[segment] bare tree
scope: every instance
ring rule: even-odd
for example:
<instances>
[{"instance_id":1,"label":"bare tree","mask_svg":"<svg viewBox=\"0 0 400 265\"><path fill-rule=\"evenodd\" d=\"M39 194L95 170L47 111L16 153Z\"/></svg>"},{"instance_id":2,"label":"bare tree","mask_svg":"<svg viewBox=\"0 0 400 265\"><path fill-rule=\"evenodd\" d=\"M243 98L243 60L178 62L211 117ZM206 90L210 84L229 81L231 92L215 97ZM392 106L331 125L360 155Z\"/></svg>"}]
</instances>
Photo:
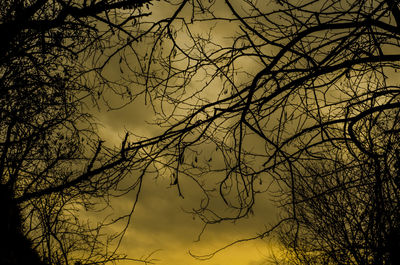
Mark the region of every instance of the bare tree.
<instances>
[{"instance_id":1,"label":"bare tree","mask_svg":"<svg viewBox=\"0 0 400 265\"><path fill-rule=\"evenodd\" d=\"M0 168L1 212L6 216L1 218L2 239L0 252L1 264L33 264L35 260L50 264L103 264L129 258L117 252L124 230L115 235L103 234L103 228L118 222L125 222L125 230L137 201L143 176L149 163L145 161L140 144L129 148L128 133L118 147L106 145L97 133L96 123L88 111L90 107L106 103L105 93L114 93L129 101L133 100L131 90L140 90L122 78L110 77L106 70L112 60L118 60L121 66L127 59L124 55L140 50L138 43L144 39L151 41L154 35L163 31L162 21L150 21L146 18L151 15L150 0L79 0L75 1L53 0L15 0L0 2L0 123ZM108 206L113 196L120 196L130 191L137 194L130 213L107 219L97 224L89 223L82 217L82 212L95 211ZM134 175L122 186L121 181L136 168L144 169L142 174ZM169 16L165 21L175 19ZM151 260L137 260L146 263Z\"/></svg>"},{"instance_id":2,"label":"bare tree","mask_svg":"<svg viewBox=\"0 0 400 265\"><path fill-rule=\"evenodd\" d=\"M215 1L165 1L173 8L169 17L152 23L144 19L146 7L136 8L132 1L105 1L49 2L42 1L7 4L2 12L2 32L12 28L12 34L1 40L2 68L1 116L2 154L0 162L2 184L7 185L29 221L27 230L47 259L63 263L81 251L86 243L83 232L61 233L75 227L75 231L99 231L75 222L69 207L79 203L90 208L94 198L107 201L114 192L139 191L143 176L150 171L160 175L170 174L180 196L199 196L199 206L191 210L208 224L237 219L250 215L257 196L272 192L269 188L274 183L279 200L286 212L282 219L256 238L261 238L279 229L288 235L283 241L297 258L312 259L314 254L330 263L351 262L361 255L368 262L392 262L396 259L388 249L389 238L396 235L396 191L395 187L398 123L399 87L393 77L399 67L399 9L396 1L341 1L327 0L301 1ZM117 149L104 146L87 114L83 109L84 96L89 95L94 102L102 98L104 89L113 91L130 101L143 94L157 116L154 124L166 130L154 138L138 138L132 134L128 135ZM336 205L332 202L343 196L350 196L345 201L352 202L350 194L357 188L354 197L363 200L359 210L369 215L368 230L353 228L347 231L366 231L370 234L363 239L379 236L368 248L360 238L351 242L363 244L363 250L353 256L348 253L357 248L349 243L339 251L333 251L330 245L303 245L314 231L312 226L305 227L303 217L322 206L338 216L351 205ZM120 57L121 80L107 79L103 69L116 57ZM118 184L133 169L140 169L141 174L120 190ZM94 251L95 255L84 258L95 262L112 260L113 255L100 255L101 251ZM197 186L186 192L183 180L189 180ZM322 221L322 231L333 228L330 223ZM66 257L52 252L54 243ZM129 8L127 13L112 13L118 8ZM374 188L369 197L363 196L369 186ZM344 227L358 222L345 222ZM94 233L91 242L98 242Z\"/></svg>"},{"instance_id":3,"label":"bare tree","mask_svg":"<svg viewBox=\"0 0 400 265\"><path fill-rule=\"evenodd\" d=\"M287 200L282 205L292 219L288 226L282 228L281 238L297 262L307 264L397 264L399 260L398 252L399 240L398 190L399 180L399 166L398 136L384 133L388 131L387 125L393 118L397 119L397 114L380 112L375 117L369 117L363 121L367 131L360 131L369 137L366 142L378 150L377 144L381 145L383 152L378 156L371 157L361 152L354 144L340 145L341 150L326 150L322 164L317 162L304 162L302 169L295 172L294 177L296 185L291 189L292 193L286 195ZM380 135L375 135L373 126L381 129Z\"/></svg>"},{"instance_id":4,"label":"bare tree","mask_svg":"<svg viewBox=\"0 0 400 265\"><path fill-rule=\"evenodd\" d=\"M396 78L399 62L400 11L398 1L336 1L326 0L304 1L234 1L193 1L187 11L168 25L163 46L152 46L149 53L151 58L160 63L147 65L146 92L153 101L159 117L155 124L167 128L151 155L164 171L170 174L180 194L185 196L182 178L191 179L198 187L201 199L199 207L191 211L203 219L206 225L227 220L235 220L250 214L258 194L272 193L286 212L282 219L269 230L255 238L261 238L280 229L285 245L294 252L298 259L312 263L315 254L318 261L336 264L395 264L397 259L394 249L398 241L397 190L398 133L399 87ZM232 211L223 211L220 202ZM207 32L199 32L197 28L209 28ZM274 184L275 190L268 189L269 184ZM145 142L153 145L155 138ZM342 220L354 216L354 220Z\"/></svg>"}]
</instances>

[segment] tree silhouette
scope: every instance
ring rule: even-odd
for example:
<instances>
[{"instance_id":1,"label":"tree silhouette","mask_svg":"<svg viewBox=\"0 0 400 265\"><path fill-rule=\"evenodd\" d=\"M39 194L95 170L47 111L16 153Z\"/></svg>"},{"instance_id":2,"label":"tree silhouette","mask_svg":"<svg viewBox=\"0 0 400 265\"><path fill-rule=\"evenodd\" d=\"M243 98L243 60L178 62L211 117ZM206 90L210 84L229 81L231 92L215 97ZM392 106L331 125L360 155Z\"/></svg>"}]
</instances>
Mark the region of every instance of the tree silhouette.
<instances>
[{"instance_id":1,"label":"tree silhouette","mask_svg":"<svg viewBox=\"0 0 400 265\"><path fill-rule=\"evenodd\" d=\"M1 264L9 265L14 264L28 264L39 265L44 264L38 254L33 248L31 241L23 234L22 225L22 218L18 206L11 200L13 196L9 194L10 190L6 189L4 185L0 186L1 208L2 217L0 221L0 224L3 230L2 241L0 244L2 251L0 259Z\"/></svg>"},{"instance_id":2,"label":"tree silhouette","mask_svg":"<svg viewBox=\"0 0 400 265\"><path fill-rule=\"evenodd\" d=\"M120 59L121 71L127 60L126 55L141 49L138 43L142 41L150 42L164 31L164 21L144 21L150 14L151 0L67 0L1 1L0 10L0 124L0 171L1 227L2 235L0 251L1 264L35 264L41 262L48 264L103 264L129 258L117 252L122 237L131 217L131 213L100 221L96 224L86 222L81 213L87 213L107 207L114 196L119 196L130 191L139 193L143 174L131 177L122 187L120 182L136 168L145 168L143 156L139 151L141 146L137 145L128 149L128 133L118 147L107 146L97 133L96 124L88 109L108 103L105 94L113 93L128 101L133 100L131 92L132 83L122 78L115 79L108 74L111 62ZM116 235L104 234L102 228L125 221L125 229ZM163 19L173 21L174 17ZM136 205L137 196L132 207Z\"/></svg>"},{"instance_id":3,"label":"tree silhouette","mask_svg":"<svg viewBox=\"0 0 400 265\"><path fill-rule=\"evenodd\" d=\"M254 238L262 238L276 231L295 262L346 264L395 264L397 257L395 251L398 236L397 189L399 87L395 78L399 65L400 11L396 0L348 1L325 0L303 1L209 1L165 1L173 10L169 17L155 22L145 21L147 0L135 6L132 1L37 1L29 2L13 1L2 6L0 32L10 32L1 39L1 145L0 169L1 183L12 190L13 199L29 221L26 229L43 256L54 263L63 263L90 245L94 255L80 259L103 262L119 259L112 253L103 254L101 240L97 240L98 229L82 225L70 206L80 204L87 208L95 207L94 199L108 203L110 197L129 191L139 193L143 177L147 172L170 177L180 196L199 196L199 206L191 211L204 221L205 225L238 219L250 215L257 197L272 193L283 210L282 219ZM104 145L84 107L85 100L108 102L103 91L111 91L130 102L142 94L157 116L152 123L165 131L155 137L142 139L128 133L119 147L112 148ZM121 79L107 78L105 68L118 57ZM126 175L135 170L142 172L122 188L118 186ZM189 179L193 184L188 191L184 185ZM91 235L91 246L82 235ZM120 16L113 12L121 8Z\"/></svg>"},{"instance_id":4,"label":"tree silhouette","mask_svg":"<svg viewBox=\"0 0 400 265\"><path fill-rule=\"evenodd\" d=\"M399 260L398 248L400 240L399 235L399 213L398 150L398 139L393 137L386 153L380 158L372 159L359 153L357 158L350 154L360 152L355 148L349 150L347 146L342 146L342 150L335 153L327 152L324 164L314 162L305 163L303 171L295 174L296 187L292 189L295 199L287 195L287 201L282 205L292 219L281 231L280 236L285 245L296 261L302 264L397 264ZM390 149L391 144L397 152Z\"/></svg>"},{"instance_id":5,"label":"tree silhouette","mask_svg":"<svg viewBox=\"0 0 400 265\"><path fill-rule=\"evenodd\" d=\"M399 93L399 87L396 78L399 65L400 11L398 1L342 1L326 0L304 1L236 1L194 2L191 10L173 23L177 36L165 39L169 48L167 52L156 46L152 47L153 59L164 63L149 65L146 86L159 117L156 124L167 129L151 155L173 179L180 195L186 196L181 179L191 179L198 187L201 198L199 207L193 210L207 225L227 220L234 220L250 215L257 196L270 192L286 212L282 219L256 238L262 238L274 231L281 231L282 241L298 260L314 264L321 262L328 264L395 264L398 238L397 195L397 174ZM203 24L209 31L200 33L196 30ZM230 211L220 206L221 198L223 203Z\"/></svg>"}]
</instances>

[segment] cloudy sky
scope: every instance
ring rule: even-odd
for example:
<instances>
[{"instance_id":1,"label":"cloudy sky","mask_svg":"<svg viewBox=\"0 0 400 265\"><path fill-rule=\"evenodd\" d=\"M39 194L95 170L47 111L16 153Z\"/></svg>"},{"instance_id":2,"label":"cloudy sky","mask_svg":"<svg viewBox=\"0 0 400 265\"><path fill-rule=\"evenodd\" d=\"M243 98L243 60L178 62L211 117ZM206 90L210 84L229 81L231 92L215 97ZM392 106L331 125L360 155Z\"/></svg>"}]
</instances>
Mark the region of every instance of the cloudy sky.
<instances>
[{"instance_id":1,"label":"cloudy sky","mask_svg":"<svg viewBox=\"0 0 400 265\"><path fill-rule=\"evenodd\" d=\"M196 255L206 255L234 241L253 237L265 231L265 225L272 223L278 218L276 210L268 198L260 196L257 202L253 217L233 223L225 223L208 226L199 240L199 236L202 229L202 223L199 219L184 211L189 211L199 203L189 196L179 198L176 186L171 186L171 176L161 176L156 179L149 174L145 179L141 195L131 223L123 241L121 250L134 258L145 258L151 254L156 264L163 265L247 265L256 265L263 264L270 258L272 253L279 254L279 249L269 240L255 240L238 244L230 247L216 254L211 260L202 261L194 258L188 253L190 252ZM95 115L100 124L100 132L109 145L119 145L126 131L130 131L138 135L147 136L153 136L160 132L159 128L146 123L154 119L153 112L150 105L145 105L143 97L139 97L132 103L119 110L113 111L107 111L105 107L95 111ZM218 24L213 32L213 40L217 42L225 42L229 36L237 30L233 24L226 25ZM126 196L119 199L118 203L112 206L115 212L129 211L135 197ZM150 11L154 14L149 19L165 17L173 13L174 9L154 5ZM200 33L209 29L209 23L200 23L192 29ZM108 68L112 75L120 75L119 68L114 60L115 65ZM228 10L223 5L215 6L215 11L222 15ZM191 194L190 185L182 188L183 195ZM216 91L221 89L215 87Z\"/></svg>"},{"instance_id":2,"label":"cloudy sky","mask_svg":"<svg viewBox=\"0 0 400 265\"><path fill-rule=\"evenodd\" d=\"M230 247L219 252L211 259L204 261L192 257L189 253L200 256L209 254L235 241L247 238L251 238L263 232L280 218L277 211L267 193L262 194L257 197L253 216L247 219L240 220L235 223L222 223L210 226L202 234L202 224L198 217L188 213L200 203L195 196L189 196L195 193L191 185L182 185L182 192L185 198L178 197L177 186L171 186L171 175L160 175L156 178L149 173L145 178L144 185L130 225L120 250L134 258L145 259L150 255L154 262L161 265L256 265L267 264L273 254L279 255L280 251L279 246L270 239L247 241ZM103 108L95 114L101 125L100 133L107 141L108 145L119 145L127 130L137 135L148 137L154 136L162 132L158 126L152 126L147 123L155 120L151 104L144 104L144 97L139 97L132 103L117 111L107 111ZM191 25L192 34L207 34L212 27L211 40L223 46L231 42L234 34L241 31L239 25L229 20L215 23L208 21ZM158 3L151 8L152 16L145 18L151 21L171 16L178 7L163 6ZM126 196L120 198L117 204L113 205L113 209L117 213L129 211L134 201L134 196ZM213 101L220 95L223 88L215 82L208 86L202 95L208 97ZM223 1L216 0L214 10L218 16L227 17L231 15ZM244 70L245 74L258 72L259 68L250 60L246 58L240 65ZM120 74L117 57L109 66L110 75L118 76ZM193 82L183 89L195 91L204 87L199 76L197 82ZM176 40L189 47L194 44L179 35ZM185 17L192 10L185 8L180 15ZM262 8L271 8L270 2ZM257 148L256 143L246 142ZM248 78L242 82L249 82Z\"/></svg>"},{"instance_id":3,"label":"cloudy sky","mask_svg":"<svg viewBox=\"0 0 400 265\"><path fill-rule=\"evenodd\" d=\"M253 237L265 231L265 225L277 219L276 209L267 198L259 197L256 206L254 215L250 218L233 223L225 223L208 226L199 241L198 238L203 226L201 221L191 214L185 212L197 206L199 202L189 196L191 191L189 186L183 186L182 193L187 196L183 198L179 197L176 186L171 186L171 176L161 176L156 179L152 176L148 175L145 180L141 195L131 223L123 242L121 250L136 258L144 258L151 254L157 264L164 265L222 265L226 264L237 265L248 264L252 265L263 264L271 255L271 251L278 252L271 242L264 240L256 240L239 244L222 251L209 260L205 261L198 260L189 255L189 251L194 254L201 255L208 254L236 240ZM140 99L118 111L101 111L97 116L101 123L101 133L106 138L108 143L118 144L127 130L143 135L152 135L158 131L145 123L152 118L151 110ZM133 195L120 198L117 204L112 205L115 212L129 211L134 199Z\"/></svg>"}]
</instances>

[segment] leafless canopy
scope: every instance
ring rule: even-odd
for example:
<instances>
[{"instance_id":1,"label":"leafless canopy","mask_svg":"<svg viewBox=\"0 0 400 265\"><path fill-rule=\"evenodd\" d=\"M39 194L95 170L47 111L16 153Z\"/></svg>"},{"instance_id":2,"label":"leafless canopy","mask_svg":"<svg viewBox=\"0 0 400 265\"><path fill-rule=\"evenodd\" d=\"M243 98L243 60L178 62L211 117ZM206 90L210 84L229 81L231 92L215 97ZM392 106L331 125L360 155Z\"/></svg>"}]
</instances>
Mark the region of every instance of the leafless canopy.
<instances>
[{"instance_id":1,"label":"leafless canopy","mask_svg":"<svg viewBox=\"0 0 400 265\"><path fill-rule=\"evenodd\" d=\"M297 260L314 264L387 264L395 259L394 246L389 244L399 234L397 177L399 156L398 136L399 130L399 87L396 79L400 56L400 19L399 2L390 0L374 1L338 1L334 0L284 1L225 0L221 1L181 1L186 5L175 21L168 26L163 45L149 47L149 57L158 64L147 65L146 91L159 118L155 123L166 128L162 136L141 142L152 146L148 152L163 174L170 174L180 195L192 194L195 189L185 191L183 184L188 178L199 187L200 205L192 211L201 217L207 224L244 217L251 213L257 194L273 194L285 213L279 225L281 229L282 241ZM221 211L220 202L224 203L231 211Z\"/></svg>"},{"instance_id":2,"label":"leafless canopy","mask_svg":"<svg viewBox=\"0 0 400 265\"><path fill-rule=\"evenodd\" d=\"M122 187L118 185L128 172L132 172L134 165L142 167L142 157L136 156L138 149L127 151L127 137L116 147L104 144L98 135L95 121L88 112L90 108L107 104L102 95L113 93L132 101L131 85L121 78L111 78L107 69L113 59L123 61L122 52L135 50L142 39L163 30L163 21L145 22L146 18L151 15L151 2L147 0L13 0L0 1L0 180L2 195L2 214L7 215L3 219L1 229L10 230L3 233L2 244L13 245L16 235L9 232L22 233L32 241L32 246L47 264L102 264L127 258L116 251L124 231L116 235L104 234L102 228L122 220L128 225L130 215L109 218L100 223L88 223L85 215L106 207L113 196L119 196L131 190L139 193L141 175ZM1 247L1 264L10 262L10 254L6 253L8 248ZM15 218L6 217L10 211ZM24 258L24 253L19 253L19 258ZM24 261L13 261L19 264Z\"/></svg>"},{"instance_id":3,"label":"leafless canopy","mask_svg":"<svg viewBox=\"0 0 400 265\"><path fill-rule=\"evenodd\" d=\"M12 32L0 40L1 75L0 120L1 142L0 173L2 184L13 190L16 202L26 206L26 216L32 221L28 231L34 236L39 230L37 244L43 247L44 256L52 260L61 256L51 251L51 244L59 245L62 253L79 253L82 245L64 242L86 242L81 236L90 230L71 217L77 202L89 207L94 198L105 200L120 192L139 191L143 176L151 171L164 176L169 174L180 196L198 196L199 206L191 210L208 224L245 217L251 213L257 196L274 195L284 212L282 219L259 238L279 229L283 243L296 262L347 264L394 264L397 258L388 242L399 235L397 177L399 158L398 143L399 87L395 78L399 63L400 12L397 0L354 0L274 1L238 0L212 1L192 0L160 1L160 5L168 5L172 11L168 17L155 22L146 21L148 1L37 1L15 1L1 6L0 32ZM159 136L145 138L129 133L117 148L105 147L97 136L94 124L84 110L84 102L103 100L103 91L112 91L132 103L141 94L153 108L156 118L153 123L164 130ZM105 74L107 66L115 58L119 60L121 79L115 80ZM138 168L141 173L120 190L118 185L127 174ZM88 259L106 261L110 256L96 256L99 251ZM63 233L75 226L77 234Z\"/></svg>"}]
</instances>

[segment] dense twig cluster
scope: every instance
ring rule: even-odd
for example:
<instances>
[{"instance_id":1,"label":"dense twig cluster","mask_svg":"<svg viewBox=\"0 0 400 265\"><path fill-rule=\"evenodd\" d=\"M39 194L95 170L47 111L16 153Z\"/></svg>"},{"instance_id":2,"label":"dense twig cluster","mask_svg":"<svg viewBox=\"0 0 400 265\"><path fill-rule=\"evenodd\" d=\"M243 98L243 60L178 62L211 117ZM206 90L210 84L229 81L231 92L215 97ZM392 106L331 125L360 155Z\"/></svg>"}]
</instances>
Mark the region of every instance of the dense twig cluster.
<instances>
[{"instance_id":1,"label":"dense twig cluster","mask_svg":"<svg viewBox=\"0 0 400 265\"><path fill-rule=\"evenodd\" d=\"M7 259L11 252L29 260L29 253L23 253L26 248L20 249L21 253L7 251L13 246L18 246L18 242L32 242L32 246L47 264L69 264L77 262L81 264L101 264L126 259L124 255L118 254L117 250L124 231L116 235L103 234L103 228L122 221L129 224L130 214L92 223L86 221L82 213L106 207L112 198L132 190L139 193L142 174L134 179L129 187L118 186L127 173L133 171L133 165L143 167L142 158L136 156L138 148L128 152L127 139L121 142L121 147L108 147L97 134L96 124L88 111L89 107L101 105L104 91L111 91L119 95L129 97L132 87L122 80L111 80L106 73L109 62L137 44L139 40L151 32L142 20L150 14L150 1L102 0L85 1L43 0L2 1L0 8L0 32L2 36L0 43L0 181L2 210L6 216L10 208L18 218L4 218L1 228L6 231L2 240L9 248L1 247L2 262L9 264L13 258ZM140 260L147 263L151 260Z\"/></svg>"},{"instance_id":2,"label":"dense twig cluster","mask_svg":"<svg viewBox=\"0 0 400 265\"><path fill-rule=\"evenodd\" d=\"M235 1L225 0L224 3L193 1L190 12L184 14L169 28L177 29L178 36L167 35L168 46L152 47L151 54L161 64L148 66L147 91L156 104L154 108L160 118L157 124L168 127L163 137L155 157L165 170L169 169L181 193L180 178L190 178L197 184L203 195L199 208L192 210L208 224L241 218L250 214L257 194L269 191L276 196L286 215L276 230L282 229L283 242L297 260L309 264L395 264L398 229L398 195L397 180L399 117L399 88L396 78L400 57L399 42L400 30L399 7L397 1L272 1L267 4L262 1ZM222 31L219 27L230 28L228 41L218 36ZM216 194L231 211L222 210L218 201L211 203ZM210 30L199 33L196 28L206 24ZM268 183L278 188L268 190Z\"/></svg>"},{"instance_id":3,"label":"dense twig cluster","mask_svg":"<svg viewBox=\"0 0 400 265\"><path fill-rule=\"evenodd\" d=\"M170 177L180 196L198 196L201 203L191 211L207 224L242 218L251 214L257 195L274 195L284 214L281 221L256 238L262 238L276 231L292 259L288 262L311 264L396 264L399 235L398 202L399 132L399 87L395 78L399 65L400 10L397 1L387 0L338 1L334 0L292 1L280 0L271 2L247 0L203 1L199 0L165 1L160 3L174 8L171 14L157 21L147 21L146 1L37 1L15 1L1 8L0 32L13 31L0 40L1 97L0 129L1 139L0 175L2 183L14 191L16 202L26 206L26 215L32 222L31 235L39 233L36 241L46 258L54 260L50 245L56 243L66 254L81 250L80 236L93 231L75 222L68 207L77 203L91 208L94 198L108 200L128 173L138 169L142 173L119 192L140 191L142 178L148 172ZM102 99L112 108L103 91L112 91L131 102L142 95L157 116L153 123L164 131L156 137L139 138L132 134L127 135L118 148L105 147L97 135L94 124L83 108L86 97L96 103ZM115 58L119 58L120 79L106 78L105 69ZM75 227L74 239L59 236L71 226ZM107 261L112 256L88 256L89 260ZM98 242L95 235L90 242Z\"/></svg>"}]
</instances>

